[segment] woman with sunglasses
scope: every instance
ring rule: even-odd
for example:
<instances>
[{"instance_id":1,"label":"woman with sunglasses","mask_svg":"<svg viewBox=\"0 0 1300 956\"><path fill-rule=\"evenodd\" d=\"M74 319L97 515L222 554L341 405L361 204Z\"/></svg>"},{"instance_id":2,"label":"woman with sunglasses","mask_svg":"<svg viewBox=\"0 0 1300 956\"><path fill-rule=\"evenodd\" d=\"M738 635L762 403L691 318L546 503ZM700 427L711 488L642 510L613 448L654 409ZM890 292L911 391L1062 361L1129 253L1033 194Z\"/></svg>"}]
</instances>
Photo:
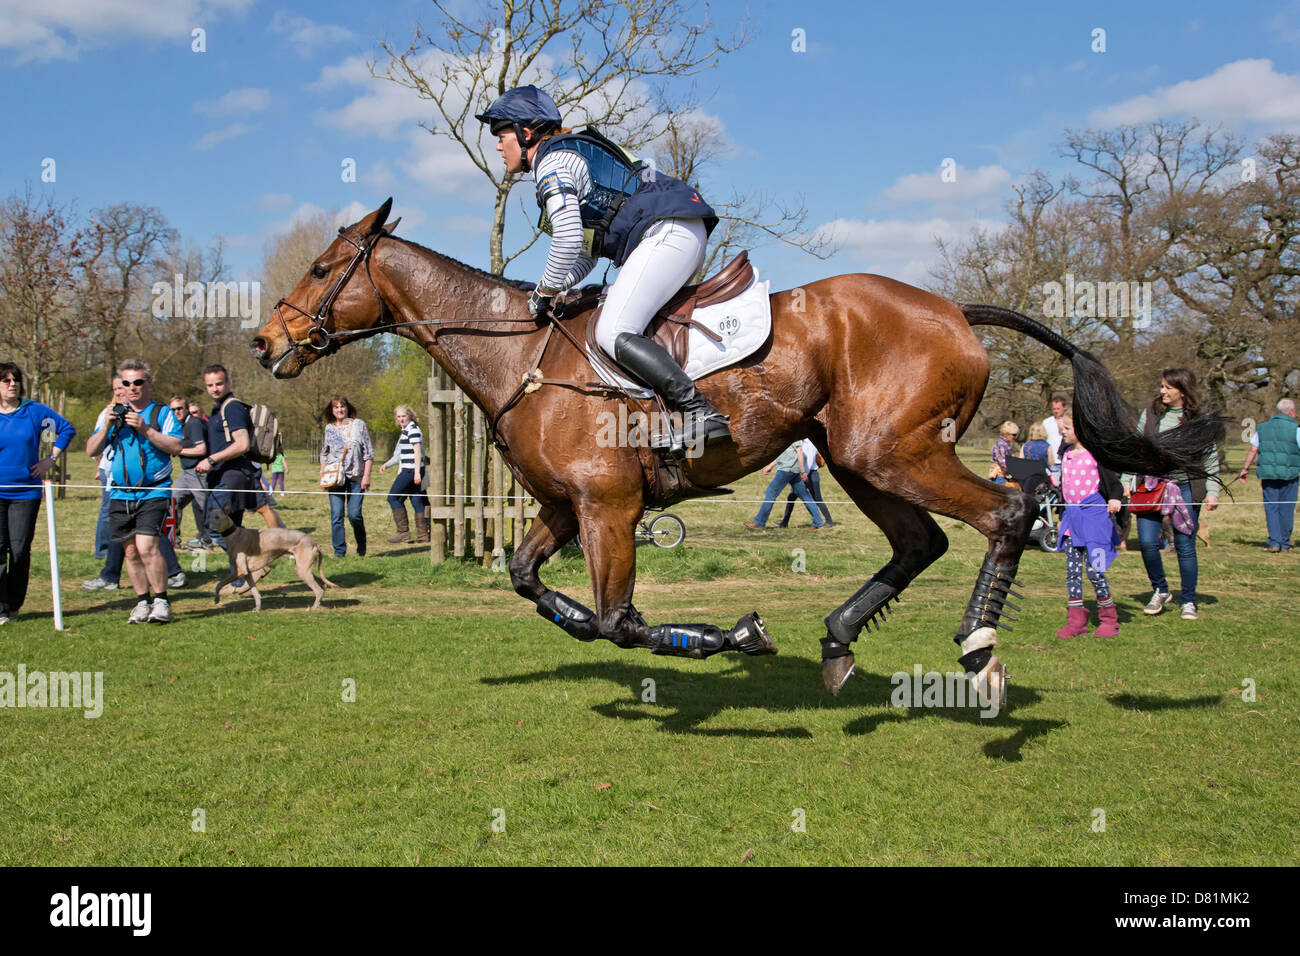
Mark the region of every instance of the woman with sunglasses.
<instances>
[{"instance_id":1,"label":"woman with sunglasses","mask_svg":"<svg viewBox=\"0 0 1300 956\"><path fill-rule=\"evenodd\" d=\"M75 435L75 429L67 420L49 407L26 398L23 373L16 364L0 362L0 626L15 619L25 600L28 587L32 542L42 494L42 482ZM50 426L56 434L51 456L40 458L41 433Z\"/></svg>"}]
</instances>

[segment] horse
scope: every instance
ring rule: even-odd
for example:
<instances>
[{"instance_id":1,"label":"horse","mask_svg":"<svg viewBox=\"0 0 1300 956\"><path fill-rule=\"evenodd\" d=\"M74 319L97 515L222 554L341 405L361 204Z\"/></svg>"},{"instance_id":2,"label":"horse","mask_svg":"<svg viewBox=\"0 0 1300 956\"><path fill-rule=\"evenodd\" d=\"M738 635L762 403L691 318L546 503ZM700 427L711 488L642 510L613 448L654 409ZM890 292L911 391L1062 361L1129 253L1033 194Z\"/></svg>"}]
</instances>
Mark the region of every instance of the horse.
<instances>
[{"instance_id":1,"label":"horse","mask_svg":"<svg viewBox=\"0 0 1300 956\"><path fill-rule=\"evenodd\" d=\"M988 538L988 549L954 638L962 667L986 705L1006 703L1005 667L994 651L1012 589L1037 508L1033 496L980 478L959 462L955 446L976 413L988 382L989 358L972 327L997 325L1028 335L1070 360L1075 383L1074 422L1080 441L1111 469L1145 474L1204 473L1199 458L1221 424L1204 418L1150 439L1139 433L1113 379L1097 359L1026 315L993 306L961 305L883 276L850 273L770 295L772 330L766 345L739 363L703 377L696 385L730 420L731 440L680 461L680 495L716 491L765 465L797 439L808 438L821 450L830 471L858 508L885 533L892 557L825 620L827 636L821 640L823 683L836 694L855 668L851 645L865 628L879 628L890 602L947 549L948 540L930 513L962 520ZM636 525L657 489L644 447L593 440L599 423L627 399L593 381L593 368L580 346L593 311L582 307L569 317L533 319L526 310L527 285L491 275L392 234L391 199L333 239L250 343L255 359L278 378L290 378L349 343L385 331L416 341L489 417L492 436L512 470L538 502L538 514L508 564L514 590L579 641L606 639L618 646L698 659L723 651L770 655L777 647L755 612L728 629L710 624L649 624L633 605ZM538 573L543 562L580 532L594 595L594 609L545 586Z\"/></svg>"}]
</instances>

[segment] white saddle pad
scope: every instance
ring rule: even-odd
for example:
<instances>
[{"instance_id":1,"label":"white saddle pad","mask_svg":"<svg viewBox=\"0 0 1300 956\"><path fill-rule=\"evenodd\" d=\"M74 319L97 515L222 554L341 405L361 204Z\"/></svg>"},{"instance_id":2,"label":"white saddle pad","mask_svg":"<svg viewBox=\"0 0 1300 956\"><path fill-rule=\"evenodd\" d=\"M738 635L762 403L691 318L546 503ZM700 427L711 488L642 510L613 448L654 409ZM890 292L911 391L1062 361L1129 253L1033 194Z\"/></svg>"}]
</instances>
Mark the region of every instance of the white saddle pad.
<instances>
[{"instance_id":1,"label":"white saddle pad","mask_svg":"<svg viewBox=\"0 0 1300 956\"><path fill-rule=\"evenodd\" d=\"M689 330L688 356L684 369L693 381L745 358L766 343L771 331L770 281L760 281L756 267L753 280L746 290L730 300L695 310L692 319L721 336L722 341L717 344L692 326ZM607 384L621 387L636 397L651 397L652 391L626 378L620 370L587 347L588 358L602 380Z\"/></svg>"}]
</instances>

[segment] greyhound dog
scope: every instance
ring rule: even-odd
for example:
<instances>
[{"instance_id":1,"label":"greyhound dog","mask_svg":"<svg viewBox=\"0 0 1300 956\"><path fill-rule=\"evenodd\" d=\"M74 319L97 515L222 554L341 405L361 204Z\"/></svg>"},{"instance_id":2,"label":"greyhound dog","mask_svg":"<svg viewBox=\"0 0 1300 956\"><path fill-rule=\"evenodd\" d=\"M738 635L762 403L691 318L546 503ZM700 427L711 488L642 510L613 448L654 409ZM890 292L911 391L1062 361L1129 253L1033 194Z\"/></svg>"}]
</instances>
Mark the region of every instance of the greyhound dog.
<instances>
[{"instance_id":1,"label":"greyhound dog","mask_svg":"<svg viewBox=\"0 0 1300 956\"><path fill-rule=\"evenodd\" d=\"M280 528L269 528L258 531L235 526L225 511L216 510L212 522L225 541L235 570L215 587L214 603L219 603L221 589L241 577L246 581L245 587L253 596L256 610L261 611L260 595L255 582L268 574L270 564L285 554L293 554L297 575L315 594L315 601L309 609L314 611L320 607L324 592L315 577L326 587L339 587L326 579L321 571L322 554L318 545L308 534L295 530ZM243 587L237 593L245 592Z\"/></svg>"}]
</instances>

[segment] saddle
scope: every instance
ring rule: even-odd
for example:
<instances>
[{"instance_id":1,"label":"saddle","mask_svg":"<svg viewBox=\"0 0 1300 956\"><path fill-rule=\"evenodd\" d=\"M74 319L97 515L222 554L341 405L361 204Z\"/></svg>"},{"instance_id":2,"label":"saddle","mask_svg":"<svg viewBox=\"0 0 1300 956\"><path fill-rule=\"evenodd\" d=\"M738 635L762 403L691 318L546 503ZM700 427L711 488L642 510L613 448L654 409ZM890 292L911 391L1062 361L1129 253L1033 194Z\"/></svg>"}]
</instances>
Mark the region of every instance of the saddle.
<instances>
[{"instance_id":1,"label":"saddle","mask_svg":"<svg viewBox=\"0 0 1300 956\"><path fill-rule=\"evenodd\" d=\"M746 251L742 251L717 273L699 284L685 286L657 312L643 333L664 348L677 364L684 367L688 359L689 331L692 326L714 342L722 342L721 336L691 318L695 309L727 301L749 288L754 279L754 273ZM617 368L622 367L597 345L595 334L601 306L597 304L597 311L587 326L586 341L592 353L606 359ZM575 305L580 309L590 306L599 297L600 287L585 289Z\"/></svg>"}]
</instances>

